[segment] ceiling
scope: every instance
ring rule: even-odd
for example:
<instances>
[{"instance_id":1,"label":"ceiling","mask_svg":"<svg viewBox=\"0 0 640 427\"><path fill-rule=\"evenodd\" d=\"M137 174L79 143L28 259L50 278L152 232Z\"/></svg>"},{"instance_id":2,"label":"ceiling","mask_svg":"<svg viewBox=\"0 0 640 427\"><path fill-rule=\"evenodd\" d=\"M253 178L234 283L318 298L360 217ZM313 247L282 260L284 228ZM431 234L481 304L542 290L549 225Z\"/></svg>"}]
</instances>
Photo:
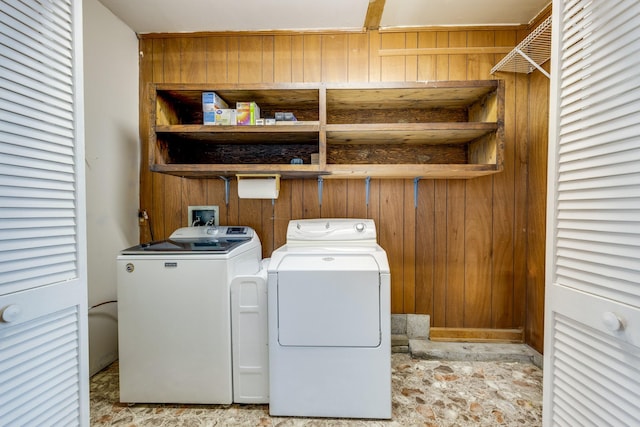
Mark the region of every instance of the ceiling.
<instances>
[{"instance_id":1,"label":"ceiling","mask_svg":"<svg viewBox=\"0 0 640 427\"><path fill-rule=\"evenodd\" d=\"M186 0L98 0L107 8L138 34L151 33L245 31L310 30L352 30L442 26L484 26L528 24L549 4L551 0L321 0L244 0L240 1Z\"/></svg>"}]
</instances>

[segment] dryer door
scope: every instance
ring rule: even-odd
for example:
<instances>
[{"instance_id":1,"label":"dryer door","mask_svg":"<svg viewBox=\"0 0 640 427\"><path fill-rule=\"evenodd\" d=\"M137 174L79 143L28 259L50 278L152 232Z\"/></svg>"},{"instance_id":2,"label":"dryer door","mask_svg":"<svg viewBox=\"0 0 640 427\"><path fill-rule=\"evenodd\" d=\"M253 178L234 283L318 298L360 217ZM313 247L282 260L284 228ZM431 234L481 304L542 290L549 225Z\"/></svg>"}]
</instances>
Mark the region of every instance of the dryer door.
<instances>
[{"instance_id":1,"label":"dryer door","mask_svg":"<svg viewBox=\"0 0 640 427\"><path fill-rule=\"evenodd\" d=\"M278 321L278 341L281 346L336 347L376 347L380 345L380 276L378 266L374 258L369 255L344 255L290 254L284 258L278 269L277 299Z\"/></svg>"}]
</instances>

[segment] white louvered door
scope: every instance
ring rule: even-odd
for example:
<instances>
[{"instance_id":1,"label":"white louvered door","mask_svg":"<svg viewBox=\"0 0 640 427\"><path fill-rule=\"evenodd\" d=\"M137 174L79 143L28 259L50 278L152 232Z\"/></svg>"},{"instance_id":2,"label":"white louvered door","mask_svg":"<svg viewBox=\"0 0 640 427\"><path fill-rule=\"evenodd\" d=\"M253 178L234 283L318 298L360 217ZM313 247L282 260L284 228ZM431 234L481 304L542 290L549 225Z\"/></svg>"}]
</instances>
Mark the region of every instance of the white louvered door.
<instances>
[{"instance_id":1,"label":"white louvered door","mask_svg":"<svg viewBox=\"0 0 640 427\"><path fill-rule=\"evenodd\" d=\"M636 0L560 0L553 3L553 29L549 166L549 202L547 232L547 260L545 332L544 426L639 426L640 421L640 3Z\"/></svg>"},{"instance_id":2,"label":"white louvered door","mask_svg":"<svg viewBox=\"0 0 640 427\"><path fill-rule=\"evenodd\" d=\"M0 0L0 426L61 425L89 425L87 350L86 255L84 172L81 18L81 0Z\"/></svg>"}]
</instances>

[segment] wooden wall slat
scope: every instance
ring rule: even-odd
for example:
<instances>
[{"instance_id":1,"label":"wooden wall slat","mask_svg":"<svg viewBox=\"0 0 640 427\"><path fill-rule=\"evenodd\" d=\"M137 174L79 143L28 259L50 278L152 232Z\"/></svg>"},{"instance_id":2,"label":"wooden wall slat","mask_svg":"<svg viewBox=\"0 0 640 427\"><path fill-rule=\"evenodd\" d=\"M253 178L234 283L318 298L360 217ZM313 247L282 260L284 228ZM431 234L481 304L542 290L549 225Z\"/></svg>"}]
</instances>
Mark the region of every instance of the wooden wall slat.
<instances>
[{"instance_id":1,"label":"wooden wall slat","mask_svg":"<svg viewBox=\"0 0 640 427\"><path fill-rule=\"evenodd\" d=\"M437 79L436 66L436 55L419 55L417 58L417 81L429 81ZM418 32L417 47L420 48L436 48L436 32Z\"/></svg>"},{"instance_id":2,"label":"wooden wall slat","mask_svg":"<svg viewBox=\"0 0 640 427\"><path fill-rule=\"evenodd\" d=\"M274 82L292 82L292 66L293 62L292 55L293 55L292 40L291 36L274 36Z\"/></svg>"},{"instance_id":3,"label":"wooden wall slat","mask_svg":"<svg viewBox=\"0 0 640 427\"><path fill-rule=\"evenodd\" d=\"M263 37L249 36L240 36L238 39L238 83L259 83L262 79L262 69L263 59L262 55L263 43Z\"/></svg>"},{"instance_id":4,"label":"wooden wall slat","mask_svg":"<svg viewBox=\"0 0 640 427\"><path fill-rule=\"evenodd\" d=\"M464 327L491 327L492 307L492 293L486 291L492 287L492 272L493 212L492 208L493 194L493 175L466 181L465 204L465 292ZM493 55L481 54L468 54L467 59L467 79L478 80L488 78L493 61ZM467 36L467 46L494 46L494 31L468 31Z\"/></svg>"},{"instance_id":5,"label":"wooden wall slat","mask_svg":"<svg viewBox=\"0 0 640 427\"><path fill-rule=\"evenodd\" d=\"M528 177L527 210L528 214L527 223L528 228L527 237L527 301L526 338L535 348L542 348L543 344L544 309L545 297L544 288L538 285L544 281L545 245L546 225L545 220L546 204L537 202L546 198L547 179L545 166L547 161L548 147L545 143L547 139L548 127L544 126L535 126L529 131L531 136L528 155L529 173ZM541 103L529 97L529 113L533 122L540 123L549 115L548 103ZM549 87L548 78L536 70L530 77L530 93L544 93L548 95ZM549 72L548 63L545 70Z\"/></svg>"},{"instance_id":6,"label":"wooden wall slat","mask_svg":"<svg viewBox=\"0 0 640 427\"><path fill-rule=\"evenodd\" d=\"M381 81L404 81L406 72L406 58L403 56L386 56L381 58L380 63L380 75ZM380 43L381 49L401 49L406 47L406 37L405 33L383 33L380 37Z\"/></svg>"},{"instance_id":7,"label":"wooden wall slat","mask_svg":"<svg viewBox=\"0 0 640 427\"><path fill-rule=\"evenodd\" d=\"M153 81L153 41L142 39L139 44L141 58L139 68L139 94L141 102L139 104L139 134L141 143L140 174L140 184L139 209L153 214L153 181L154 177L151 174L143 172L148 170L149 166L148 134L149 132L149 103L145 102L149 95L146 82ZM151 223L148 221L139 222L139 233L141 242L147 242L152 240L151 233Z\"/></svg>"},{"instance_id":8,"label":"wooden wall slat","mask_svg":"<svg viewBox=\"0 0 640 427\"><path fill-rule=\"evenodd\" d=\"M240 50L239 38L236 36L231 36L227 38L227 83L239 83L240 73L239 69L240 57L242 53Z\"/></svg>"},{"instance_id":9,"label":"wooden wall slat","mask_svg":"<svg viewBox=\"0 0 640 427\"><path fill-rule=\"evenodd\" d=\"M492 308L493 306L491 324L492 328L508 328L514 325L514 291L515 275L514 271L515 211L515 187L514 182L516 147L514 142L516 138L515 125L515 119L517 104L515 85L515 76L511 73L502 73L499 77L505 81L505 130L504 165L502 173L494 175L493 218L493 233ZM514 30L509 31L495 31L495 46L507 46L516 44L516 35ZM500 60L500 56L496 54L496 60ZM504 307L511 308L506 311Z\"/></svg>"},{"instance_id":10,"label":"wooden wall slat","mask_svg":"<svg viewBox=\"0 0 640 427\"><path fill-rule=\"evenodd\" d=\"M221 224L254 226L261 238L265 257L285 242L287 225L291 219L322 217L369 217L377 223L379 241L388 254L392 271L392 312L413 312L430 314L432 325L437 327L510 328L526 327L530 332L526 338L541 350L543 269L540 234L543 223L542 178L546 170L539 146L545 146L545 111L537 106L549 103L543 89L549 84L541 78L530 88L530 76L503 73L491 77L489 71L501 54L379 56L378 49L515 45L527 32L513 29L487 30L450 29L437 31L389 32L370 31L365 33L249 35L243 34L141 38L140 48L143 53L140 70L140 87L149 82L206 82L210 83L269 82L452 80L503 78L506 84L504 172L496 175L472 180L421 180L418 185L418 206L414 208L413 181L371 179L369 201L367 205L365 180L324 180L323 201L319 204L317 179L282 180L280 197L275 201L237 199L237 181L232 180L228 207L225 203L224 181L220 179L186 179L149 172L145 162L141 174L141 208L149 211L155 239L165 238L186 220L186 207L190 204L213 204L219 206ZM146 145L147 125L141 116L141 145ZM141 228L141 239L148 240L151 233ZM526 240L530 225L538 234ZM538 204L535 210L527 211L527 204ZM535 247L527 259L528 245ZM147 107L140 105L141 115Z\"/></svg>"},{"instance_id":11,"label":"wooden wall slat","mask_svg":"<svg viewBox=\"0 0 640 427\"><path fill-rule=\"evenodd\" d=\"M458 180L449 180L447 188L447 198L446 215L447 221L445 233L446 239L446 283L445 322L442 326L449 327L465 327L464 321L465 313L465 258L465 204L466 200L465 193L465 182Z\"/></svg>"},{"instance_id":12,"label":"wooden wall slat","mask_svg":"<svg viewBox=\"0 0 640 427\"><path fill-rule=\"evenodd\" d=\"M404 81L418 81L418 55L406 55L405 58L405 74ZM410 49L417 48L418 42L418 33L406 33L405 42L405 48Z\"/></svg>"},{"instance_id":13,"label":"wooden wall slat","mask_svg":"<svg viewBox=\"0 0 640 427\"><path fill-rule=\"evenodd\" d=\"M415 313L434 315L435 267L436 252L435 231L435 180L420 180L418 186L418 196L416 212L415 245L415 274L416 278L415 287Z\"/></svg>"},{"instance_id":14,"label":"wooden wall slat","mask_svg":"<svg viewBox=\"0 0 640 427\"><path fill-rule=\"evenodd\" d=\"M414 182L411 180L404 180L403 198L404 202L403 229L402 239L403 243L402 259L403 265L403 304L402 313L416 313L416 214L415 201L413 196L414 192Z\"/></svg>"},{"instance_id":15,"label":"wooden wall slat","mask_svg":"<svg viewBox=\"0 0 640 427\"><path fill-rule=\"evenodd\" d=\"M206 82L217 82L224 83L228 82L228 62L227 37L206 37L206 52L205 56L206 68Z\"/></svg>"},{"instance_id":16,"label":"wooden wall slat","mask_svg":"<svg viewBox=\"0 0 640 427\"><path fill-rule=\"evenodd\" d=\"M380 180L379 192L380 196L379 227L379 242L382 247L386 249L391 270L394 272L391 276L391 293L392 297L391 308L392 313L404 313L404 286L403 251L404 247L403 240L404 210L404 180L396 179L391 180Z\"/></svg>"},{"instance_id":17,"label":"wooden wall slat","mask_svg":"<svg viewBox=\"0 0 640 427\"><path fill-rule=\"evenodd\" d=\"M369 75L369 35L365 33L360 34L348 34L348 56L347 81L352 82L367 82Z\"/></svg>"},{"instance_id":18,"label":"wooden wall slat","mask_svg":"<svg viewBox=\"0 0 640 427\"><path fill-rule=\"evenodd\" d=\"M448 235L450 231L448 223L447 209L448 203L448 181L442 180L434 180L434 204L433 208L434 212L434 271L433 275L434 291L433 295L434 301L432 326L444 326L447 324L447 300L448 278L447 274L448 268Z\"/></svg>"},{"instance_id":19,"label":"wooden wall slat","mask_svg":"<svg viewBox=\"0 0 640 427\"><path fill-rule=\"evenodd\" d=\"M347 216L347 184L346 180L324 180L323 185L323 202L321 208L321 217L328 218L342 218Z\"/></svg>"},{"instance_id":20,"label":"wooden wall slat","mask_svg":"<svg viewBox=\"0 0 640 427\"><path fill-rule=\"evenodd\" d=\"M343 82L348 80L348 36L344 34L339 34L335 35L323 35L321 39L322 43L322 52L321 69L322 81L329 82Z\"/></svg>"},{"instance_id":21,"label":"wooden wall slat","mask_svg":"<svg viewBox=\"0 0 640 427\"><path fill-rule=\"evenodd\" d=\"M180 39L181 58L180 61L180 82L205 81L207 77L206 56L206 38L191 38L187 37ZM198 206L206 204L208 180L199 180L188 179L181 180L182 190L182 198L181 202L182 210L182 215L181 226L186 226L190 224L190 219L188 216L188 206Z\"/></svg>"},{"instance_id":22,"label":"wooden wall slat","mask_svg":"<svg viewBox=\"0 0 640 427\"><path fill-rule=\"evenodd\" d=\"M275 71L274 66L274 36L262 36L262 77L261 82L266 83L270 83L274 82L274 75Z\"/></svg>"},{"instance_id":23,"label":"wooden wall slat","mask_svg":"<svg viewBox=\"0 0 640 427\"><path fill-rule=\"evenodd\" d=\"M366 180L346 180L347 190L347 203L346 210L347 208L346 216L350 218L367 218Z\"/></svg>"},{"instance_id":24,"label":"wooden wall slat","mask_svg":"<svg viewBox=\"0 0 640 427\"><path fill-rule=\"evenodd\" d=\"M303 36L303 82L315 82L322 81L322 36L320 35L312 34Z\"/></svg>"}]
</instances>

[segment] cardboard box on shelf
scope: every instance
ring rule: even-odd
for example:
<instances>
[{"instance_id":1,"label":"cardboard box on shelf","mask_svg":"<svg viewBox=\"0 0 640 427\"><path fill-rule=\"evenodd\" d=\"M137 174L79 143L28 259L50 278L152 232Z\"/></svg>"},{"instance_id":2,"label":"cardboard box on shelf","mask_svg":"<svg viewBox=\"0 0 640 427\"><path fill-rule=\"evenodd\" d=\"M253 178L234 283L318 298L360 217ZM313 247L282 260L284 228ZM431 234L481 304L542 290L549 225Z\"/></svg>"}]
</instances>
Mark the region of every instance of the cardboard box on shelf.
<instances>
[{"instance_id":1,"label":"cardboard box on shelf","mask_svg":"<svg viewBox=\"0 0 640 427\"><path fill-rule=\"evenodd\" d=\"M237 113L235 109L219 109L215 111L215 125L237 125Z\"/></svg>"},{"instance_id":2,"label":"cardboard box on shelf","mask_svg":"<svg viewBox=\"0 0 640 427\"><path fill-rule=\"evenodd\" d=\"M237 118L237 125L256 125L256 119L260 118L260 109L258 105L254 102L236 102Z\"/></svg>"},{"instance_id":3,"label":"cardboard box on shelf","mask_svg":"<svg viewBox=\"0 0 640 427\"><path fill-rule=\"evenodd\" d=\"M214 92L202 92L202 100L203 112L207 112L214 111L218 109L228 109L228 104Z\"/></svg>"},{"instance_id":4,"label":"cardboard box on shelf","mask_svg":"<svg viewBox=\"0 0 640 427\"><path fill-rule=\"evenodd\" d=\"M297 120L295 116L292 112L275 112L275 120L278 121L295 121Z\"/></svg>"}]
</instances>

